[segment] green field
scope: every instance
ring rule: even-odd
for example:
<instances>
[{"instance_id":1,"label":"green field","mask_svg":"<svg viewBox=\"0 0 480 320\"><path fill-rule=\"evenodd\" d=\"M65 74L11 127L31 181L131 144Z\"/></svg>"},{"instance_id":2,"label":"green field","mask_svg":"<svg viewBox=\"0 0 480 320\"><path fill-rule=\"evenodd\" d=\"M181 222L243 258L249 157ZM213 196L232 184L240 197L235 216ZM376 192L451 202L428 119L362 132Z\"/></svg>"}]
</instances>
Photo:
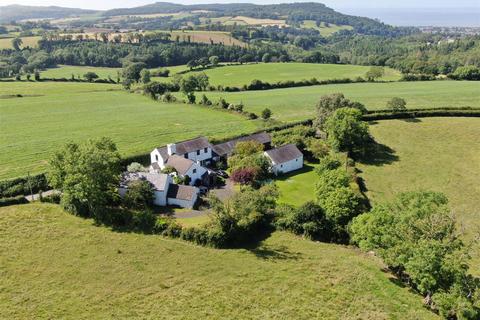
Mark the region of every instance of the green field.
<instances>
[{"instance_id":1,"label":"green field","mask_svg":"<svg viewBox=\"0 0 480 320\"><path fill-rule=\"evenodd\" d=\"M396 284L382 268L382 264L375 258L350 247L312 242L281 232L275 233L258 247L250 249L220 250L201 247L179 240L171 240L157 236L115 232L103 227L97 227L90 221L64 213L56 205L35 204L0 208L0 249L2 280L0 284L0 312L5 319L57 319L61 318L108 319L151 319L155 318L182 319L338 319L439 319L423 307L421 297Z\"/></svg>"},{"instance_id":2,"label":"green field","mask_svg":"<svg viewBox=\"0 0 480 320\"><path fill-rule=\"evenodd\" d=\"M449 197L453 212L461 223L466 232L467 238L471 239L474 233L480 232L480 213L479 209L480 189L478 181L480 173L480 118L424 118L414 122L397 120L381 121L375 125L371 126L371 131L377 142L391 149L390 152L387 148L372 157L374 160L364 164L359 164L361 175L365 180L369 197L374 203L392 198L394 194L409 190L431 190L443 192ZM480 244L474 252L475 256L474 271L480 274Z\"/></svg>"},{"instance_id":3,"label":"green field","mask_svg":"<svg viewBox=\"0 0 480 320\"><path fill-rule=\"evenodd\" d=\"M210 92L206 93L209 98L215 101L222 97L231 103L243 102L246 110L259 114L266 107L272 109L274 119L285 121L300 120L314 116L315 106L322 95L341 92L348 98L362 102L370 110L386 108L387 101L393 97L403 97L407 102L407 108L448 107L480 107L480 82L470 81L432 81L428 82L403 82L381 83L366 83L331 85L304 87L271 90L228 93L224 92Z\"/></svg>"},{"instance_id":4,"label":"green field","mask_svg":"<svg viewBox=\"0 0 480 320\"><path fill-rule=\"evenodd\" d=\"M315 78L322 80L363 77L370 67L366 66L349 65L327 64L293 63L260 63L253 64L226 66L214 68L202 71L208 74L211 85L235 86L240 87L246 84L250 84L252 80L260 80L272 83L289 80L299 81L301 80ZM399 72L390 68L386 68L383 80L399 80L401 76Z\"/></svg>"},{"instance_id":5,"label":"green field","mask_svg":"<svg viewBox=\"0 0 480 320\"><path fill-rule=\"evenodd\" d=\"M329 24L328 26L324 23L326 22L321 22L320 26L317 26L315 21L313 20L304 20L302 24L301 25L302 28L309 28L318 30L322 36L327 37L331 35L336 32L343 30L352 30L353 28L352 26L344 25Z\"/></svg>"},{"instance_id":6,"label":"green field","mask_svg":"<svg viewBox=\"0 0 480 320\"><path fill-rule=\"evenodd\" d=\"M154 147L171 142L202 135L220 137L250 132L258 129L258 122L250 121L239 115L183 104L165 104L153 101L146 97L138 94L131 94L121 90L119 85L79 83L29 82L11 82L0 85L0 96L12 94L37 95L28 97L0 99L0 121L2 128L0 132L0 179L21 176L46 170L49 156L67 141L81 141L94 137L109 136L116 142L122 155L129 155L150 152Z\"/></svg>"},{"instance_id":7,"label":"green field","mask_svg":"<svg viewBox=\"0 0 480 320\"><path fill-rule=\"evenodd\" d=\"M121 68L93 67L85 66L74 66L60 65L56 68L52 68L42 71L41 72L41 77L48 78L64 78L71 79L72 74L77 78L83 78L84 74L88 72L94 72L102 79L106 79L110 78L116 81L118 73L119 71L121 76Z\"/></svg>"}]
</instances>

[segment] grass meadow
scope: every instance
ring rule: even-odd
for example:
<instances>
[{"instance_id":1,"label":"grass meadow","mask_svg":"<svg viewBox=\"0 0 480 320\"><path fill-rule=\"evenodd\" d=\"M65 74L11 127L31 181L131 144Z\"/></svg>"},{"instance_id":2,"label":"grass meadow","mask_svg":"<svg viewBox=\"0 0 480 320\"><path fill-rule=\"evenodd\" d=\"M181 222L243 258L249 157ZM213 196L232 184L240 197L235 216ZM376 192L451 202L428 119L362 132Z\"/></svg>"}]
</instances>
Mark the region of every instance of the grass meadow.
<instances>
[{"instance_id":1,"label":"grass meadow","mask_svg":"<svg viewBox=\"0 0 480 320\"><path fill-rule=\"evenodd\" d=\"M399 192L417 190L431 190L445 193L448 197L453 211L466 234L467 239L471 240L476 233L480 233L480 213L478 206L480 195L478 180L480 169L480 118L425 118L414 121L391 120L381 121L371 127L371 132L381 147L378 152L362 163L357 164L365 181L369 197L373 203L390 199ZM473 264L475 273L480 274L480 245L478 241L473 252L475 259Z\"/></svg>"},{"instance_id":2,"label":"grass meadow","mask_svg":"<svg viewBox=\"0 0 480 320\"><path fill-rule=\"evenodd\" d=\"M157 236L115 232L103 227L94 226L92 222L63 212L58 206L44 203L0 208L0 255L2 259L2 280L0 284L0 312L6 319L21 318L50 319L59 318L117 319L121 318L216 319L313 319L439 319L436 315L425 309L420 296L397 284L390 274L383 271L379 260L350 247L312 242L278 231L255 248L220 250L201 247L179 240L172 240Z\"/></svg>"},{"instance_id":3,"label":"grass meadow","mask_svg":"<svg viewBox=\"0 0 480 320\"><path fill-rule=\"evenodd\" d=\"M287 204L295 206L299 206L309 201L315 200L314 191L317 175L315 172L316 164L305 162L304 167L300 170L295 171L288 174L282 175L276 178L275 182L279 189L280 197L277 203L283 204Z\"/></svg>"},{"instance_id":4,"label":"grass meadow","mask_svg":"<svg viewBox=\"0 0 480 320\"><path fill-rule=\"evenodd\" d=\"M312 20L304 20L301 25L302 28L306 28L315 29L319 31L322 36L327 37L339 31L344 30L352 30L353 28L352 26L346 25L342 25L330 24L326 25L325 22L321 22L320 26L316 26L316 21Z\"/></svg>"},{"instance_id":5,"label":"grass meadow","mask_svg":"<svg viewBox=\"0 0 480 320\"><path fill-rule=\"evenodd\" d=\"M0 179L9 178L44 171L47 166L47 161L52 153L60 148L68 141L83 141L89 138L105 136L110 137L115 141L122 155L130 155L150 152L154 147L174 141L205 135L211 137L221 137L250 132L258 129L259 122L248 120L239 115L183 104L166 104L153 101L145 96L125 92L117 85L81 83L29 82L9 82L0 86L0 122L2 126L0 133ZM13 94L29 95L21 98L4 98Z\"/></svg>"},{"instance_id":6,"label":"grass meadow","mask_svg":"<svg viewBox=\"0 0 480 320\"><path fill-rule=\"evenodd\" d=\"M260 80L272 83L289 80L299 81L301 80L315 78L322 80L363 77L370 67L366 66L325 64L301 63L260 63L256 64L251 64L227 66L219 67L201 71L207 74L212 85L234 86L240 87L246 84L250 84L252 80ZM386 80L399 80L401 76L399 72L390 68L385 68L385 76L381 79Z\"/></svg>"},{"instance_id":7,"label":"grass meadow","mask_svg":"<svg viewBox=\"0 0 480 320\"><path fill-rule=\"evenodd\" d=\"M230 103L244 102L245 110L259 114L265 108L270 108L275 119L283 121L301 120L314 116L315 106L321 96L333 93L344 93L347 98L363 103L369 110L382 109L386 108L387 101L393 97L400 97L406 100L408 108L453 107L480 107L480 82L470 81L431 81L427 82L401 82L379 83L364 83L329 85L291 88L259 91L236 92L232 93L222 92L210 92L204 93L213 101L223 98Z\"/></svg>"},{"instance_id":8,"label":"grass meadow","mask_svg":"<svg viewBox=\"0 0 480 320\"><path fill-rule=\"evenodd\" d=\"M73 73L76 79L80 78L83 79L84 74L88 72L93 72L97 74L100 79L108 79L109 77L116 82L119 72L121 77L122 68L95 67L85 66L78 66L60 65L56 68L51 68L40 72L42 78L65 78L70 79Z\"/></svg>"},{"instance_id":9,"label":"grass meadow","mask_svg":"<svg viewBox=\"0 0 480 320\"><path fill-rule=\"evenodd\" d=\"M31 47L33 48L38 46L38 41L42 38L39 36L30 36L26 37L21 37L23 43L20 47L22 48ZM12 38L1 38L0 41L0 50L3 49L13 49L12 42Z\"/></svg>"}]
</instances>

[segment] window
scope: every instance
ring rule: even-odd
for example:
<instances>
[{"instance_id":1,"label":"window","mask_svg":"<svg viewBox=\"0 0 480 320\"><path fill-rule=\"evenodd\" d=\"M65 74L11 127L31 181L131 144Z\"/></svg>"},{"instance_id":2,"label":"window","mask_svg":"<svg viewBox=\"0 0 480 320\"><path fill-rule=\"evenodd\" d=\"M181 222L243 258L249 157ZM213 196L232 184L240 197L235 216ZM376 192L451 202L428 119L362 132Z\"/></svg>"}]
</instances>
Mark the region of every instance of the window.
<instances>
[{"instance_id":1,"label":"window","mask_svg":"<svg viewBox=\"0 0 480 320\"><path fill-rule=\"evenodd\" d=\"M204 148L204 153L208 153L208 148Z\"/></svg>"},{"instance_id":2,"label":"window","mask_svg":"<svg viewBox=\"0 0 480 320\"><path fill-rule=\"evenodd\" d=\"M279 167L283 168L283 164Z\"/></svg>"},{"instance_id":3,"label":"window","mask_svg":"<svg viewBox=\"0 0 480 320\"><path fill-rule=\"evenodd\" d=\"M158 160L158 155L155 155L155 158L158 163L159 158Z\"/></svg>"},{"instance_id":4,"label":"window","mask_svg":"<svg viewBox=\"0 0 480 320\"><path fill-rule=\"evenodd\" d=\"M188 153L186 153L185 155L184 153L184 158L188 159Z\"/></svg>"},{"instance_id":5,"label":"window","mask_svg":"<svg viewBox=\"0 0 480 320\"><path fill-rule=\"evenodd\" d=\"M195 169L193 169L192 173L193 171L193 174L195 174L197 170Z\"/></svg>"},{"instance_id":6,"label":"window","mask_svg":"<svg viewBox=\"0 0 480 320\"><path fill-rule=\"evenodd\" d=\"M297 162L298 162L298 158L294 160L296 161Z\"/></svg>"},{"instance_id":7,"label":"window","mask_svg":"<svg viewBox=\"0 0 480 320\"><path fill-rule=\"evenodd\" d=\"M200 155L200 150L197 150L197 155Z\"/></svg>"}]
</instances>

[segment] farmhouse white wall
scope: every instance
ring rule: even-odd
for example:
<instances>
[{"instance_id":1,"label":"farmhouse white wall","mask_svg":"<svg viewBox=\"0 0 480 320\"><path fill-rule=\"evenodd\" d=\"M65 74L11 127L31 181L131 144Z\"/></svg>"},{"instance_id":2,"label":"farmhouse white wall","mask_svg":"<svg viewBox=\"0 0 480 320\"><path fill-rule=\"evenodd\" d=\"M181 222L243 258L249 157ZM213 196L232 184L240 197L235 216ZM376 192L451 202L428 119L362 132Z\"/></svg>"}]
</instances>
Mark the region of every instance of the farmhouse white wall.
<instances>
[{"instance_id":1,"label":"farmhouse white wall","mask_svg":"<svg viewBox=\"0 0 480 320\"><path fill-rule=\"evenodd\" d=\"M203 149L197 151L191 152L188 153L188 159L190 159L194 161L202 161L211 160L212 158L212 151L210 147L206 147L207 150Z\"/></svg>"},{"instance_id":2,"label":"farmhouse white wall","mask_svg":"<svg viewBox=\"0 0 480 320\"><path fill-rule=\"evenodd\" d=\"M190 185L194 185L195 181L198 179L202 180L201 179L203 174L204 174L208 171L205 168L200 165L196 163L194 164L193 164L185 174L186 175L188 175L191 179Z\"/></svg>"},{"instance_id":3,"label":"farmhouse white wall","mask_svg":"<svg viewBox=\"0 0 480 320\"><path fill-rule=\"evenodd\" d=\"M164 166L164 160L160 154L157 149L156 149L152 151L150 155L151 157L151 163L158 162L159 165L162 169Z\"/></svg>"},{"instance_id":4,"label":"farmhouse white wall","mask_svg":"<svg viewBox=\"0 0 480 320\"><path fill-rule=\"evenodd\" d=\"M303 156L280 164L273 164L272 169L275 175L276 174L286 173L300 169L303 167Z\"/></svg>"}]
</instances>

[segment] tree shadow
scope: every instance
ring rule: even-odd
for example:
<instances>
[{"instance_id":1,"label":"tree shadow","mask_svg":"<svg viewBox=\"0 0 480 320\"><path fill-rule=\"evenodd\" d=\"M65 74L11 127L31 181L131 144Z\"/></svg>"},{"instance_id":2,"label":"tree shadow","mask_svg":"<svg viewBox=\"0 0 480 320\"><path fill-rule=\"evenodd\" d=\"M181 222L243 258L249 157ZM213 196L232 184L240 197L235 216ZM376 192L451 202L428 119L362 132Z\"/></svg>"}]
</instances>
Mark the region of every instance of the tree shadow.
<instances>
[{"instance_id":1,"label":"tree shadow","mask_svg":"<svg viewBox=\"0 0 480 320\"><path fill-rule=\"evenodd\" d=\"M391 164L399 160L399 157L395 154L395 150L386 145L377 142L373 140L366 147L364 152L360 154L355 154L354 158L358 162L365 165L382 166L387 164Z\"/></svg>"},{"instance_id":2,"label":"tree shadow","mask_svg":"<svg viewBox=\"0 0 480 320\"><path fill-rule=\"evenodd\" d=\"M403 120L404 122L413 123L421 123L422 121L421 119L417 118L406 118L404 119L400 119Z\"/></svg>"},{"instance_id":3,"label":"tree shadow","mask_svg":"<svg viewBox=\"0 0 480 320\"><path fill-rule=\"evenodd\" d=\"M302 255L300 253L291 251L285 246L278 246L274 247L268 246L263 247L259 247L248 250L258 258L264 260L296 260L300 259Z\"/></svg>"}]
</instances>

